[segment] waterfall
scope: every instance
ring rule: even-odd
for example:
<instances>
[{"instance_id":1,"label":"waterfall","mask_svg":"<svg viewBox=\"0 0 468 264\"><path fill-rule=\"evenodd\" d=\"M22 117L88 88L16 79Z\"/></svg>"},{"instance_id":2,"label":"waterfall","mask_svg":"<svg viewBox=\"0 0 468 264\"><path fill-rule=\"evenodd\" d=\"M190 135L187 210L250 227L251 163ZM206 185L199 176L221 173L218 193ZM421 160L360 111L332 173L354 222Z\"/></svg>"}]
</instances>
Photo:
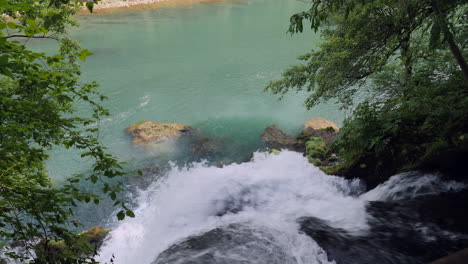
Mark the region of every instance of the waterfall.
<instances>
[{"instance_id":1,"label":"waterfall","mask_svg":"<svg viewBox=\"0 0 468 264\"><path fill-rule=\"evenodd\" d=\"M359 180L347 180L340 177L327 175L311 164L298 152L283 151L278 154L256 152L250 162L226 165L222 167L209 166L205 163L195 163L182 168L174 166L147 189L137 195L136 218L115 223L110 236L100 250L100 261L106 262L114 255L116 263L302 263L334 263L324 250L312 239L301 231L298 219L305 217L313 217L325 222L331 228L342 231L352 236L362 236L369 232L369 216L365 208L370 201L398 199L398 193L409 193L401 188L410 188L413 196L430 192L447 192L459 190L465 186L454 182L443 183L436 175L424 175L420 177L409 177L405 174L394 176L387 182L366 193Z\"/></svg>"}]
</instances>

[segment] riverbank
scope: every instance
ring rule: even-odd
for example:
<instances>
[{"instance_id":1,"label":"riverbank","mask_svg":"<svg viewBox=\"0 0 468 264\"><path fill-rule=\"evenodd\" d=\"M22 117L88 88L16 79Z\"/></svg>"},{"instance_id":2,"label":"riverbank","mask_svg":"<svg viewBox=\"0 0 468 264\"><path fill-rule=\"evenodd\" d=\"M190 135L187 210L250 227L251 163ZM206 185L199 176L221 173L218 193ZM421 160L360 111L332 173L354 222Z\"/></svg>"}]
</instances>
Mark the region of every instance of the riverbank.
<instances>
[{"instance_id":1,"label":"riverbank","mask_svg":"<svg viewBox=\"0 0 468 264\"><path fill-rule=\"evenodd\" d=\"M218 2L225 1L223 0L103 0L93 7L93 13L91 13L84 7L80 14L80 15L103 14L112 13L122 11L142 9L155 9L171 7L182 6L188 6L198 4Z\"/></svg>"}]
</instances>

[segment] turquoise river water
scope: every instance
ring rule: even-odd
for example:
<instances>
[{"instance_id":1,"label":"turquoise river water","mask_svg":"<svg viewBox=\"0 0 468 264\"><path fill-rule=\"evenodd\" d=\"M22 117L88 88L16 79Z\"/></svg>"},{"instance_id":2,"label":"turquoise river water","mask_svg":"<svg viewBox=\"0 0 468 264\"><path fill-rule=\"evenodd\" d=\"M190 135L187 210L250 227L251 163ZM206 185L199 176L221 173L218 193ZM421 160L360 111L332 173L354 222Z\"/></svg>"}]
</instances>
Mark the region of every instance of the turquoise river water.
<instances>
[{"instance_id":1,"label":"turquoise river water","mask_svg":"<svg viewBox=\"0 0 468 264\"><path fill-rule=\"evenodd\" d=\"M254 151L259 147L261 132L267 125L276 124L290 133L297 132L305 121L315 116L320 116L340 123L344 117L335 105L322 105L308 112L303 105L305 94L292 94L279 101L277 96L262 91L269 81L279 77L281 72L288 66L297 63L296 57L309 51L319 39L310 31L292 36L286 33L290 15L297 11L305 10L309 4L294 0L250 0L246 1L227 1L153 10L137 10L104 15L81 16L81 28L72 32L72 38L81 41L82 45L94 53L83 65L84 79L97 81L101 86L98 90L110 98L103 105L110 110L111 116L100 122L100 138L105 146L123 161L139 160L148 154L132 148L129 137L124 133L124 129L131 124L145 120L183 123L199 129L204 135L228 138L226 148L236 155ZM79 163L79 158L66 150L56 149L49 163L49 171L53 178L59 180L79 171L88 164Z\"/></svg>"}]
</instances>

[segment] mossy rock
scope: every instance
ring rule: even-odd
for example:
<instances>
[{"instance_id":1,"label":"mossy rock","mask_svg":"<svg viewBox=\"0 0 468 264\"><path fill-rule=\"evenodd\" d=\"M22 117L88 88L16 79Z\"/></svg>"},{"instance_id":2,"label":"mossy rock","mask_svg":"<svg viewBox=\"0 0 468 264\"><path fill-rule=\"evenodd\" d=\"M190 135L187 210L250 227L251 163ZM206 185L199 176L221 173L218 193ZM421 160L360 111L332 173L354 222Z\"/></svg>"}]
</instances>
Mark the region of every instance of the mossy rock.
<instances>
[{"instance_id":1,"label":"mossy rock","mask_svg":"<svg viewBox=\"0 0 468 264\"><path fill-rule=\"evenodd\" d=\"M165 123L149 121L143 121L130 126L126 130L133 138L133 143L136 145L144 145L148 146L157 143L165 141L171 138L177 138L185 134L191 134L194 130L192 127L185 125L177 123Z\"/></svg>"},{"instance_id":2,"label":"mossy rock","mask_svg":"<svg viewBox=\"0 0 468 264\"><path fill-rule=\"evenodd\" d=\"M47 261L54 258L53 255L58 254L69 254L71 251L73 254L86 255L93 255L102 244L106 236L109 234L110 230L100 226L96 226L79 234L76 241L71 248L62 240L52 240L46 241L44 240L37 244L35 251L39 259Z\"/></svg>"},{"instance_id":3,"label":"mossy rock","mask_svg":"<svg viewBox=\"0 0 468 264\"><path fill-rule=\"evenodd\" d=\"M323 139L322 139L318 137L312 137L306 142L305 147L305 155L311 163L317 166L318 166L322 165L323 161L323 159L325 159L327 152L327 147Z\"/></svg>"},{"instance_id":4,"label":"mossy rock","mask_svg":"<svg viewBox=\"0 0 468 264\"><path fill-rule=\"evenodd\" d=\"M108 234L109 234L110 230L102 227L100 226L96 226L92 228L79 234L80 240L84 242L90 243L90 244L98 246L98 247L102 245L103 241Z\"/></svg>"},{"instance_id":5,"label":"mossy rock","mask_svg":"<svg viewBox=\"0 0 468 264\"><path fill-rule=\"evenodd\" d=\"M277 155L281 153L281 150L275 149L271 149L267 152L270 154Z\"/></svg>"},{"instance_id":6,"label":"mossy rock","mask_svg":"<svg viewBox=\"0 0 468 264\"><path fill-rule=\"evenodd\" d=\"M325 143L327 147L330 147L335 140L336 140L337 134L339 130L338 126L334 123L328 120L321 118L313 118L305 123L302 131L296 138L294 145L295 149L302 152L305 151L306 145L305 147L306 142L310 140L310 138L315 137L321 138Z\"/></svg>"}]
</instances>

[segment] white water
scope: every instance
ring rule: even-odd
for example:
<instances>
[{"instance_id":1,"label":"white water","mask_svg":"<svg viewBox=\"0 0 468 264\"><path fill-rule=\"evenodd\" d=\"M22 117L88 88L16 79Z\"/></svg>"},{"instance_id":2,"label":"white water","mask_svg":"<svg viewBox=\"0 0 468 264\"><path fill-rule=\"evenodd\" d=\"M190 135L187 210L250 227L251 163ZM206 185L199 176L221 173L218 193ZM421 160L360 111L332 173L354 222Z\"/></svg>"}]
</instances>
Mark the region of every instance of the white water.
<instances>
[{"instance_id":1,"label":"white water","mask_svg":"<svg viewBox=\"0 0 468 264\"><path fill-rule=\"evenodd\" d=\"M328 263L326 253L311 239L298 231L299 227L296 221L299 217L312 216L325 220L330 225L353 233L366 231L368 227L365 206L369 200L388 199L400 191L397 187L405 177L400 175L392 178L386 183L367 193L358 196L362 191L358 180L350 181L337 177L327 175L311 164L299 153L283 151L279 154L255 153L253 161L245 163L228 165L222 168L208 166L204 164L194 164L189 168L173 168L167 174L138 196L137 217L116 223L110 236L101 249L100 260L106 263L114 254L116 263L151 263L167 248L191 236L199 235L219 227L234 223L246 224L257 230L268 230L268 236L298 263ZM413 187L421 185L429 186L436 181L437 176L428 176L414 182ZM409 184L404 179L402 184ZM452 190L446 187L445 191Z\"/></svg>"},{"instance_id":2,"label":"white water","mask_svg":"<svg viewBox=\"0 0 468 264\"><path fill-rule=\"evenodd\" d=\"M467 186L463 183L452 181L443 181L439 175L435 174L427 174L421 175L417 172L410 172L396 175L390 178L389 180L370 191L362 195L361 198L367 201L390 200L396 200L409 199L424 195L434 195L445 192L458 191L463 189Z\"/></svg>"}]
</instances>

